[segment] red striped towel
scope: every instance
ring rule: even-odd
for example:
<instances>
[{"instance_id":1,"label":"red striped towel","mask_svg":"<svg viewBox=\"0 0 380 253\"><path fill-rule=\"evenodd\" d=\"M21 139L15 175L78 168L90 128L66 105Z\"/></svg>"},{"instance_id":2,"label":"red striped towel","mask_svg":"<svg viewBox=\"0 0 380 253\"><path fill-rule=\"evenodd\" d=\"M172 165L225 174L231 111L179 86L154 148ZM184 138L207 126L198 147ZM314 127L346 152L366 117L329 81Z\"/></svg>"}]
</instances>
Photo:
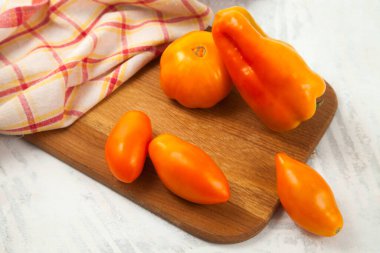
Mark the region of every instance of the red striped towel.
<instances>
[{"instance_id":1,"label":"red striped towel","mask_svg":"<svg viewBox=\"0 0 380 253\"><path fill-rule=\"evenodd\" d=\"M205 29L211 20L212 13L208 7L194 0L57 0L26 0L20 1L6 0L0 10L0 134L25 134L68 126L101 100L110 94L147 63L160 54L168 43L190 31Z\"/></svg>"}]
</instances>

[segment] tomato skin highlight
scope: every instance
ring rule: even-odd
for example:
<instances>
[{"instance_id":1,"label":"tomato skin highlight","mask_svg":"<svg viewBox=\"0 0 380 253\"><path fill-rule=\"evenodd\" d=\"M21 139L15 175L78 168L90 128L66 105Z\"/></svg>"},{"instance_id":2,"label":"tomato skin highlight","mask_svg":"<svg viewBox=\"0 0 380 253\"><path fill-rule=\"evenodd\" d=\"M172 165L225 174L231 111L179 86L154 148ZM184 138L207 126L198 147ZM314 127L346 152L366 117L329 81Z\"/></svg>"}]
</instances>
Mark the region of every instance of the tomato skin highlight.
<instances>
[{"instance_id":1,"label":"tomato skin highlight","mask_svg":"<svg viewBox=\"0 0 380 253\"><path fill-rule=\"evenodd\" d=\"M158 175L165 186L172 192L178 196L191 202L202 204L214 204L227 202L230 196L230 191L228 182L225 176L221 170L211 158L202 150L194 145L184 141L177 137L169 134L162 134L153 139L149 146L149 155L153 163Z\"/></svg>"},{"instance_id":2,"label":"tomato skin highlight","mask_svg":"<svg viewBox=\"0 0 380 253\"><path fill-rule=\"evenodd\" d=\"M232 82L215 45L213 39L211 32L203 31L194 31L185 35L171 43L162 54L160 62L160 85L165 94L170 98L175 100L187 108L209 108L215 105L230 93L232 86Z\"/></svg>"},{"instance_id":3,"label":"tomato skin highlight","mask_svg":"<svg viewBox=\"0 0 380 253\"><path fill-rule=\"evenodd\" d=\"M152 129L150 119L145 113L138 111L128 111L121 117L112 130L109 135L105 147L105 155L108 166L111 172L118 180L126 183L130 183L137 179L141 173L146 159L148 144L152 138Z\"/></svg>"},{"instance_id":4,"label":"tomato skin highlight","mask_svg":"<svg viewBox=\"0 0 380 253\"><path fill-rule=\"evenodd\" d=\"M308 231L317 235L324 236L334 236L343 228L343 218L336 203L333 193L326 181L313 169L306 164L289 157L284 153L279 153L275 156L277 180L277 188L279 197L282 205L286 211L296 224Z\"/></svg>"}]
</instances>

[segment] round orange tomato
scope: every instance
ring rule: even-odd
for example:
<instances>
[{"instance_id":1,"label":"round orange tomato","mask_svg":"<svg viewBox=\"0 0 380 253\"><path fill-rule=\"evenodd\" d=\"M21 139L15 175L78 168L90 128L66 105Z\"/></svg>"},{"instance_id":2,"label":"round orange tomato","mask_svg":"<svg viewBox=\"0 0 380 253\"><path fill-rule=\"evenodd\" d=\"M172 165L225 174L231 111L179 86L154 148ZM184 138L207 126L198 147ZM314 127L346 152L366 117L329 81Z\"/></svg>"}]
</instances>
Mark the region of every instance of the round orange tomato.
<instances>
[{"instance_id":1,"label":"round orange tomato","mask_svg":"<svg viewBox=\"0 0 380 253\"><path fill-rule=\"evenodd\" d=\"M334 236L342 229L343 223L343 219L335 201L334 195L326 181L314 170L306 164L291 158L284 153L278 153L275 158L276 162L277 186L278 193L281 203L288 214L299 226L312 233L323 236Z\"/></svg>"},{"instance_id":2,"label":"round orange tomato","mask_svg":"<svg viewBox=\"0 0 380 253\"><path fill-rule=\"evenodd\" d=\"M229 185L224 174L211 158L203 151L199 148L172 135L166 134L162 134L152 140L149 146L149 155L160 179L167 188L175 194L189 201L200 204L211 204L222 203L228 201L230 194Z\"/></svg>"},{"instance_id":3,"label":"round orange tomato","mask_svg":"<svg viewBox=\"0 0 380 253\"><path fill-rule=\"evenodd\" d=\"M105 155L108 166L113 175L119 180L126 183L133 182L141 173L146 159L148 144L152 138L152 129L150 120L147 115L139 111L129 111L123 115L114 127L108 137L105 148Z\"/></svg>"},{"instance_id":4,"label":"round orange tomato","mask_svg":"<svg viewBox=\"0 0 380 253\"><path fill-rule=\"evenodd\" d=\"M232 83L214 42L211 32L203 31L195 31L187 34L171 43L162 54L160 64L160 84L163 91L169 98L174 99L184 106L190 108L207 108L212 107L228 95L232 87Z\"/></svg>"}]
</instances>

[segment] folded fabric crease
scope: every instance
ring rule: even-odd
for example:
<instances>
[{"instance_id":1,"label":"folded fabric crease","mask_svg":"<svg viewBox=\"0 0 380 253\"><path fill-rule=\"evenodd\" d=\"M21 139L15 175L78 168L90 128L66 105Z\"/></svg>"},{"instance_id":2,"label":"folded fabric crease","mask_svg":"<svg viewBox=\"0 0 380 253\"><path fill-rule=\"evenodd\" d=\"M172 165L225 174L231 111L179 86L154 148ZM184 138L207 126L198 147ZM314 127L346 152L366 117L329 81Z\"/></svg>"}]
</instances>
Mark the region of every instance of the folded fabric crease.
<instances>
[{"instance_id":1,"label":"folded fabric crease","mask_svg":"<svg viewBox=\"0 0 380 253\"><path fill-rule=\"evenodd\" d=\"M208 7L194 0L70 0L29 0L17 1L7 0L0 9L0 133L14 135L27 134L69 126L95 105L114 91L146 64L160 54L170 42L188 32L207 28L212 18L212 12Z\"/></svg>"}]
</instances>

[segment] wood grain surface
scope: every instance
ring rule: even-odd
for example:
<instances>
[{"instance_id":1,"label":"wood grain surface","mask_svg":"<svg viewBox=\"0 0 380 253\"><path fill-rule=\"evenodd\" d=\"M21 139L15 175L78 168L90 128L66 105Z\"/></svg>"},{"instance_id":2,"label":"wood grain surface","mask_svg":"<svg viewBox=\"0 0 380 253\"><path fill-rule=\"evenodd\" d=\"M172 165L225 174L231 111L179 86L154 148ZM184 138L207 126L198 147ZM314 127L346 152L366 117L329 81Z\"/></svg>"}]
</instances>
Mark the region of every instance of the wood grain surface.
<instances>
[{"instance_id":1,"label":"wood grain surface","mask_svg":"<svg viewBox=\"0 0 380 253\"><path fill-rule=\"evenodd\" d=\"M276 133L263 126L235 90L223 101L211 109L187 109L168 99L159 88L159 71L158 62L154 61L143 69L108 98L99 104L70 127L64 129L45 132L24 136L25 139L124 196L193 235L208 241L220 243L234 243L246 240L258 233L268 222L279 203L276 192L274 158L275 153L283 151L296 158L306 161L315 148L331 121L337 108L337 100L334 92L329 85L315 116L295 130L282 134ZM231 191L231 200L225 204L211 205L196 205L183 200L170 193L159 180L149 159L140 178L132 184L125 184L116 180L108 170L104 157L104 146L108 134L121 115L128 110L142 110L151 118L154 135L162 133L171 133L198 146L207 152L223 170L230 183Z\"/></svg>"}]
</instances>

